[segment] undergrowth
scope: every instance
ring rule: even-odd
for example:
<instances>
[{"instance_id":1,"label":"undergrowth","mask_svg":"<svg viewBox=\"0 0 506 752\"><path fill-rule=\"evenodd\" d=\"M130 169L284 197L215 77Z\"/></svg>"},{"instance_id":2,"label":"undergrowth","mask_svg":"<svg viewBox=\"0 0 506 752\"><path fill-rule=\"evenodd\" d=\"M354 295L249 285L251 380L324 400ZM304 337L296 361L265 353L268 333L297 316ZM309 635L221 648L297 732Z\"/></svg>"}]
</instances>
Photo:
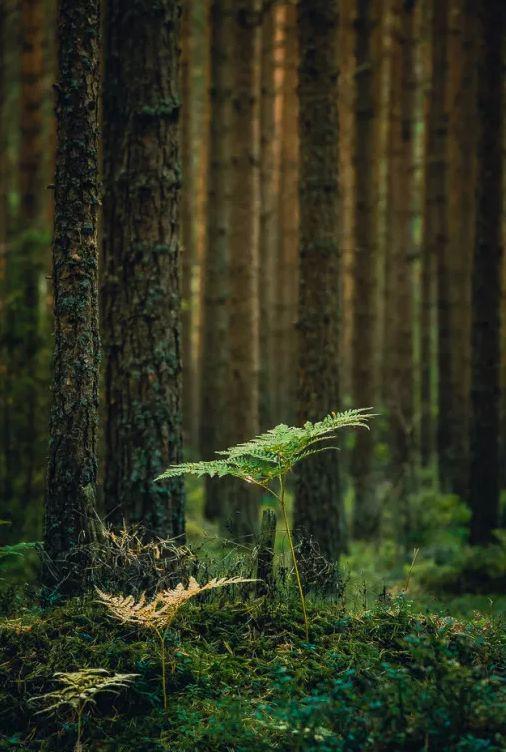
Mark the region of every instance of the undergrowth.
<instances>
[{"instance_id":1,"label":"undergrowth","mask_svg":"<svg viewBox=\"0 0 506 752\"><path fill-rule=\"evenodd\" d=\"M159 663L143 630L113 622L91 598L71 600L61 605L42 609L29 602L15 604L15 612L0 619L0 750L40 751L71 750L76 736L75 720L64 712L56 718L35 714L30 698L54 689L54 673L98 666L112 672L139 674L134 683L118 696L99 695L93 717L84 719L86 748L102 752L167 751L266 752L270 750L317 752L377 750L455 750L465 752L506 748L504 631L499 621L478 616L465 623L449 617L421 614L403 597L388 599L361 613L348 614L340 603L309 601L312 642L305 643L295 598L234 599L222 592L203 604L191 604L179 614L166 636L168 660L168 713L164 713L159 681Z\"/></svg>"}]
</instances>

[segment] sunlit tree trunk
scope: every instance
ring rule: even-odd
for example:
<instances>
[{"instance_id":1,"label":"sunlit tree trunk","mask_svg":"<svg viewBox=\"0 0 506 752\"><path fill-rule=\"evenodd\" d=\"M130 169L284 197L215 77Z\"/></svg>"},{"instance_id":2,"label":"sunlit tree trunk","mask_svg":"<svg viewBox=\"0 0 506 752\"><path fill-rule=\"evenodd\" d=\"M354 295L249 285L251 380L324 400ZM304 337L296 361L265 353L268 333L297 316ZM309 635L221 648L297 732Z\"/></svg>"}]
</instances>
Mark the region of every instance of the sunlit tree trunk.
<instances>
[{"instance_id":1,"label":"sunlit tree trunk","mask_svg":"<svg viewBox=\"0 0 506 752\"><path fill-rule=\"evenodd\" d=\"M260 13L258 0L241 0L232 6L232 104L230 138L230 190L229 197L230 287L229 321L230 331L229 404L231 442L236 443L258 433L259 317L258 298L259 230L259 97ZM235 538L250 536L257 526L258 508L257 494L248 485L231 482L227 499L227 523Z\"/></svg>"},{"instance_id":2,"label":"sunlit tree trunk","mask_svg":"<svg viewBox=\"0 0 506 752\"><path fill-rule=\"evenodd\" d=\"M278 10L275 6L271 6L263 13L261 35L261 89L260 112L260 256L259 279L260 331L259 337L260 357L259 390L259 422L262 430L269 428L273 424L275 379L274 362L275 354L272 335L274 326L274 302L278 293L277 245L279 238L277 203L279 192L280 122L276 108L277 100L276 93L278 53L277 47L279 43L278 30L280 20Z\"/></svg>"},{"instance_id":3,"label":"sunlit tree trunk","mask_svg":"<svg viewBox=\"0 0 506 752\"><path fill-rule=\"evenodd\" d=\"M206 252L203 271L203 301L200 400L200 444L203 457L210 460L215 450L226 448L230 442L229 420L227 415L228 401L229 337L228 314L229 279L229 241L228 184L230 160L229 151L231 104L231 59L229 47L231 33L230 0L214 0L211 6L210 20L211 32L211 55L210 92L211 106L208 172L208 203L212 210L208 215ZM224 491L217 479L207 479L205 490L205 514L210 520L225 514L224 503Z\"/></svg>"},{"instance_id":4,"label":"sunlit tree trunk","mask_svg":"<svg viewBox=\"0 0 506 752\"><path fill-rule=\"evenodd\" d=\"M297 124L298 110L297 87L297 65L298 53L296 15L296 5L286 4L282 36L282 43L284 48L283 65L283 81L280 106L281 134L281 156L278 207L280 227L279 240L279 281L276 293L278 303L277 312L278 340L276 348L277 369L276 374L279 413L276 420L292 424L295 418L296 366L297 336L296 330L298 283L298 229L299 221L297 183L298 177L298 133Z\"/></svg>"},{"instance_id":5,"label":"sunlit tree trunk","mask_svg":"<svg viewBox=\"0 0 506 752\"><path fill-rule=\"evenodd\" d=\"M181 187L181 170L179 148L179 39L181 3L171 0L131 2L127 0L110 0L107 17L107 51L104 94L104 177L105 181L103 318L105 354L106 424L105 501L111 520L141 522L149 534L184 537L184 495L182 479L161 483L154 480L163 469L182 460L181 417L182 400L179 243L179 203Z\"/></svg>"},{"instance_id":6,"label":"sunlit tree trunk","mask_svg":"<svg viewBox=\"0 0 506 752\"><path fill-rule=\"evenodd\" d=\"M337 408L339 403L338 354L339 261L338 252L338 134L337 87L338 0L301 0L298 7L298 22L300 59L299 72L299 103L300 171L299 176L300 226L299 348L298 421L314 420ZM337 457L334 452L324 452L300 465L297 472L294 514L294 527L300 540L313 538L327 557L334 559L340 554L343 539L343 521Z\"/></svg>"},{"instance_id":7,"label":"sunlit tree trunk","mask_svg":"<svg viewBox=\"0 0 506 752\"><path fill-rule=\"evenodd\" d=\"M53 561L51 572L56 572L58 579L66 570L65 558L81 543L90 542L96 535L94 512L97 471L97 430L99 350L97 269L98 265L97 224L99 203L98 186L99 8L98 0L83 0L78 5L72 0L61 0L58 13L59 77L57 88L57 109L58 137L53 250L53 278L55 329L54 375L50 424L50 442L46 498L44 543L46 552ZM86 575L82 567L76 577Z\"/></svg>"},{"instance_id":8,"label":"sunlit tree trunk","mask_svg":"<svg viewBox=\"0 0 506 752\"><path fill-rule=\"evenodd\" d=\"M472 334L471 423L470 433L471 463L470 495L472 515L471 524L471 543L476 544L489 542L498 523L499 499L499 425L500 403L499 376L500 348L500 300L501 236L503 141L503 90L501 78L506 10L501 0L492 0L475 8L474 26L477 37L477 98L478 120L476 188L476 211L472 287Z\"/></svg>"}]
</instances>

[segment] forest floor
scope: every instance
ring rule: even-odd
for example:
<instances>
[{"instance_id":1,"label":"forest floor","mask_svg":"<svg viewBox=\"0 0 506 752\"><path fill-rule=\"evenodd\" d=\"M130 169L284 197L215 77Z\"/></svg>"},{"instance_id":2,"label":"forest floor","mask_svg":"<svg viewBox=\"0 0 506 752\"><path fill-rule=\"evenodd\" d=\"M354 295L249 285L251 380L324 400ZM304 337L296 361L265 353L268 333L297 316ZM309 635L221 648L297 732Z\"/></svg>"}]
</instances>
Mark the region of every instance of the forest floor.
<instances>
[{"instance_id":1,"label":"forest floor","mask_svg":"<svg viewBox=\"0 0 506 752\"><path fill-rule=\"evenodd\" d=\"M44 713L44 701L33 699L58 688L55 672L94 668L137 675L133 683L116 694L99 694L83 716L82 749L100 752L265 752L366 752L372 750L477 752L506 750L506 597L460 592L433 595L423 584L431 560L419 554L399 560L390 544L379 547L353 543L341 566L343 587L335 598L309 597L310 641L305 640L299 604L288 577L269 596L255 597L249 585L215 592L182 607L166 637L168 708L164 711L160 658L154 633L112 620L93 595L42 605L36 587L2 584L0 594L0 751L46 752L75 750L77 719L70 708ZM188 538L193 549L209 558L199 577L247 573L252 564L246 553L225 547L214 526L202 521L200 488L190 486ZM282 563L287 548L282 530L278 530L278 556Z\"/></svg>"}]
</instances>

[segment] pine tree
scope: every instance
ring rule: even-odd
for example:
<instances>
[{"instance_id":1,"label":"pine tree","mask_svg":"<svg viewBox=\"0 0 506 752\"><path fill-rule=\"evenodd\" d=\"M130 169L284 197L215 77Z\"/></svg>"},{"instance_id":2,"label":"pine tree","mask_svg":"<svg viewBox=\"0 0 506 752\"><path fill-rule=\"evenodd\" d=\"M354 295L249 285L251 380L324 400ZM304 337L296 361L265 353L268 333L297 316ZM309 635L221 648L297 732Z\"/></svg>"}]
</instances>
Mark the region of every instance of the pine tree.
<instances>
[{"instance_id":1,"label":"pine tree","mask_svg":"<svg viewBox=\"0 0 506 752\"><path fill-rule=\"evenodd\" d=\"M82 542L88 542L95 537L94 503L97 474L97 429L99 352L97 271L98 267L97 224L99 203L98 186L99 9L98 0L84 0L77 4L72 0L61 0L58 13L59 69L56 107L58 134L53 251L53 280L55 331L54 375L50 421L50 443L46 498L44 543L46 552L53 561L52 570L62 574L66 568L63 560Z\"/></svg>"},{"instance_id":2,"label":"pine tree","mask_svg":"<svg viewBox=\"0 0 506 752\"><path fill-rule=\"evenodd\" d=\"M502 68L506 14L504 4L501 0L475 5L474 27L477 38L477 102L478 118L475 231L472 285L472 332L471 425L470 429L471 463L470 495L472 515L471 522L471 542L476 544L489 542L498 523L499 499L499 425L500 403L499 374L500 352L500 296L502 191L503 103Z\"/></svg>"},{"instance_id":3,"label":"pine tree","mask_svg":"<svg viewBox=\"0 0 506 752\"><path fill-rule=\"evenodd\" d=\"M230 135L230 191L228 196L229 216L230 280L229 320L230 342L229 393L230 443L237 443L258 432L259 321L258 298L259 226L259 63L260 42L259 27L261 17L257 0L241 0L232 4L231 52L233 57L232 104ZM254 490L232 482L227 495L227 519L233 534L237 537L250 535L256 529L258 513L258 499Z\"/></svg>"},{"instance_id":4,"label":"pine tree","mask_svg":"<svg viewBox=\"0 0 506 752\"><path fill-rule=\"evenodd\" d=\"M376 126L374 89L375 65L373 39L374 26L377 21L373 14L378 9L367 0L358 0L354 25L356 67L354 168L355 172L354 238L355 242L354 257L353 356L353 391L355 404L372 405L376 402L375 344L376 299L375 280L377 221L375 210L377 204L376 191L378 176L374 161ZM373 483L373 461L374 439L369 430L357 434L352 460L352 470L355 492L355 501L353 527L355 536L362 538L371 538L378 534L379 510Z\"/></svg>"},{"instance_id":5,"label":"pine tree","mask_svg":"<svg viewBox=\"0 0 506 752\"><path fill-rule=\"evenodd\" d=\"M109 0L107 18L107 47L104 94L104 161L105 165L103 322L105 355L106 425L105 500L110 519L142 523L149 534L184 537L184 491L180 479L157 485L153 480L167 463L182 459L181 416L182 390L179 267L179 203L181 184L179 145L179 40L181 3L173 0L149 1Z\"/></svg>"},{"instance_id":6,"label":"pine tree","mask_svg":"<svg viewBox=\"0 0 506 752\"><path fill-rule=\"evenodd\" d=\"M299 59L299 107L300 166L299 181L300 221L299 356L298 408L299 421L313 420L337 407L339 399L338 366L338 316L339 294L338 253L338 167L337 58L338 0L301 0L298 7ZM294 527L299 539L313 538L326 556L336 559L343 547L343 520L337 459L331 452L314 456L312 463L302 463L297 473L294 515Z\"/></svg>"},{"instance_id":7,"label":"pine tree","mask_svg":"<svg viewBox=\"0 0 506 752\"><path fill-rule=\"evenodd\" d=\"M229 0L213 0L210 15L211 39L211 79L210 84L211 116L209 122L208 203L211 208L207 226L207 243L203 275L203 300L200 397L200 445L204 459L210 459L214 451L229 445L229 429L227 416L229 351L228 319L229 271L229 225L228 202L229 150L231 103L231 60L229 49L231 13ZM223 490L210 478L206 478L205 495L205 516L215 520L223 514Z\"/></svg>"}]
</instances>

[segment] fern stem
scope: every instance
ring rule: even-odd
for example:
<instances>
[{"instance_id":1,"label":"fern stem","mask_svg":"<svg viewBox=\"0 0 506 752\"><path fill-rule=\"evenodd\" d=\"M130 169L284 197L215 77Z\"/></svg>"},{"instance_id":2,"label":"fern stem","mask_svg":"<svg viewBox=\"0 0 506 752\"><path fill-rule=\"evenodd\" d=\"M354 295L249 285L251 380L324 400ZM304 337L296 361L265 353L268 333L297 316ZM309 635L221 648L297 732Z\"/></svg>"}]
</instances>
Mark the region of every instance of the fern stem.
<instances>
[{"instance_id":1,"label":"fern stem","mask_svg":"<svg viewBox=\"0 0 506 752\"><path fill-rule=\"evenodd\" d=\"M285 490L284 477L280 475L280 491L279 498L284 520L290 548L300 599L303 614L306 642L309 642L309 625L306 607L306 603L299 569L295 550L288 520L285 502Z\"/></svg>"},{"instance_id":2,"label":"fern stem","mask_svg":"<svg viewBox=\"0 0 506 752\"><path fill-rule=\"evenodd\" d=\"M166 712L168 708L168 702L166 682L166 661L165 638L165 633L157 631L160 643L160 652L162 672L162 681L163 699L164 711Z\"/></svg>"}]
</instances>

